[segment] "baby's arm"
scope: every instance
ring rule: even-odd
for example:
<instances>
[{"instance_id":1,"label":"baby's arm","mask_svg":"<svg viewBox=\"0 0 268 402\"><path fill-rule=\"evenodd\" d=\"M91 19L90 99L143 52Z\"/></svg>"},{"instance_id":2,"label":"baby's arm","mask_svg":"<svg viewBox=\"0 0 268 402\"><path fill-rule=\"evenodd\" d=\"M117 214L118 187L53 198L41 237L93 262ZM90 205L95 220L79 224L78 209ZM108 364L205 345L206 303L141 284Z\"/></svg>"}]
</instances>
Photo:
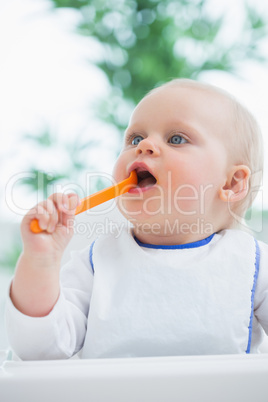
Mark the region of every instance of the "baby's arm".
<instances>
[{"instance_id":1,"label":"baby's arm","mask_svg":"<svg viewBox=\"0 0 268 402\"><path fill-rule=\"evenodd\" d=\"M78 197L74 194L65 195L63 194L54 194L46 200L40 203L27 214L24 218L21 225L21 231L23 243L23 251L18 262L11 288L10 297L15 307L21 312L26 315L34 317L42 317L47 315L53 308L59 296L60 288L59 282L60 266L62 255L73 234L72 223L76 207L79 203ZM30 229L30 224L33 218L38 218L40 228L44 230L42 233L36 234L32 233Z\"/></svg>"}]
</instances>

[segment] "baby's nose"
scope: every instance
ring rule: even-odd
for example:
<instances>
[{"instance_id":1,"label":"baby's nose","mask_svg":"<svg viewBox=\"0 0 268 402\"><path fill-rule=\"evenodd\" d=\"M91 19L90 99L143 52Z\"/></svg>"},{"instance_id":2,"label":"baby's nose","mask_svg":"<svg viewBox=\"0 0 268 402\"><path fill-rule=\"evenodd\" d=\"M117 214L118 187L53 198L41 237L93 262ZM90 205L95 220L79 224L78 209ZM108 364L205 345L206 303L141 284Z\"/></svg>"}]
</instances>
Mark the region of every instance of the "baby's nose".
<instances>
[{"instance_id":1,"label":"baby's nose","mask_svg":"<svg viewBox=\"0 0 268 402\"><path fill-rule=\"evenodd\" d=\"M139 142L139 143L136 149L136 151L137 155L141 154L152 155L158 155L159 153L159 148L156 143L156 142L151 140L147 138L146 138Z\"/></svg>"}]
</instances>

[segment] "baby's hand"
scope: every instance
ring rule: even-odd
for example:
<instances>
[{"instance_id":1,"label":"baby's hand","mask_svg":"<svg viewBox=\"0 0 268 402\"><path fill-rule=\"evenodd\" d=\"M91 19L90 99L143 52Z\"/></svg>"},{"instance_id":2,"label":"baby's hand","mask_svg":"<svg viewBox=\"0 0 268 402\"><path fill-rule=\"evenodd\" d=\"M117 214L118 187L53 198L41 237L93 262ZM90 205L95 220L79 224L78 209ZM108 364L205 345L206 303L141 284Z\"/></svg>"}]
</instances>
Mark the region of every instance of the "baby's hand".
<instances>
[{"instance_id":1,"label":"baby's hand","mask_svg":"<svg viewBox=\"0 0 268 402\"><path fill-rule=\"evenodd\" d=\"M75 194L67 194L55 193L46 200L38 204L27 213L22 222L21 226L21 230L24 247L24 253L29 253L34 256L45 256L50 257L52 252L57 257L61 257L62 254L73 234L73 225L75 212L76 208L80 203L78 196ZM33 233L30 228L30 224L33 219L37 219L42 232L37 234Z\"/></svg>"}]
</instances>

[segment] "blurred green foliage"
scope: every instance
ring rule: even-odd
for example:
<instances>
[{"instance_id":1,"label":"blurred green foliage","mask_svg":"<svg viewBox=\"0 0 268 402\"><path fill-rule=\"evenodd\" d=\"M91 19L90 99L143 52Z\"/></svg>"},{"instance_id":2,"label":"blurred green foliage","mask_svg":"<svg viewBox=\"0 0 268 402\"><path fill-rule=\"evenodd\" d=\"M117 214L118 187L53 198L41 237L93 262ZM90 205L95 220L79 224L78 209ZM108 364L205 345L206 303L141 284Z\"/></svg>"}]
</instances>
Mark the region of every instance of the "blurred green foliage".
<instances>
[{"instance_id":1,"label":"blurred green foliage","mask_svg":"<svg viewBox=\"0 0 268 402\"><path fill-rule=\"evenodd\" d=\"M236 73L239 62L250 59L261 61L265 60L259 49L259 42L267 33L267 19L245 3L241 8L242 25L239 34L230 40L223 40L224 32L229 23L227 14L215 17L211 11L210 7L217 7L216 3L206 0L161 0L91 0L85 1L51 0L56 8L69 7L77 10L80 15L80 22L76 29L80 34L93 38L101 45L101 51L97 58L96 64L107 76L111 85L111 96L98 106L99 116L104 120L116 126L122 132L126 125L129 115L124 118L122 114L126 108L121 105L128 103L132 106L140 100L146 92L158 85L171 79L180 77L197 79L201 71L218 70ZM229 34L233 27L229 27Z\"/></svg>"},{"instance_id":2,"label":"blurred green foliage","mask_svg":"<svg viewBox=\"0 0 268 402\"><path fill-rule=\"evenodd\" d=\"M37 150L36 154L40 157L47 156L47 160L51 160L51 153L54 149L54 157L64 158L66 162L61 164L61 170L56 171L52 167L51 171L43 170L36 166L36 162L30 161L30 165L27 169L27 175L19 181L19 186L26 186L32 192L36 192L40 196L39 199L44 199L51 195L50 189L55 187L56 183L63 185L78 182L78 173L88 169L94 170L94 166L90 166L89 158L85 158L85 151L88 149L94 150L98 145L97 140L89 139L84 140L83 136L79 137L71 142L64 140L59 141L52 133L49 129L45 129L37 134L23 134L22 141L25 147L27 145L32 149L33 146Z\"/></svg>"}]
</instances>

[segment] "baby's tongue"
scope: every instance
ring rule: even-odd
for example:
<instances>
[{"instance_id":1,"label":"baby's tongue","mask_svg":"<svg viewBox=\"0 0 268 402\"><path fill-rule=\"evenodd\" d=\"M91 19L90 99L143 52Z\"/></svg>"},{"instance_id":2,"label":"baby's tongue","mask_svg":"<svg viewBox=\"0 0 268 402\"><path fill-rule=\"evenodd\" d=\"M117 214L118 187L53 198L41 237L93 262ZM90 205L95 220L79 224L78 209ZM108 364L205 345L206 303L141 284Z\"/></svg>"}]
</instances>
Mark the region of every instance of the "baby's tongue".
<instances>
[{"instance_id":1,"label":"baby's tongue","mask_svg":"<svg viewBox=\"0 0 268 402\"><path fill-rule=\"evenodd\" d=\"M143 179L139 182L138 186L141 188L152 186L155 184L155 181L154 177L150 176L151 177L147 177Z\"/></svg>"}]
</instances>

